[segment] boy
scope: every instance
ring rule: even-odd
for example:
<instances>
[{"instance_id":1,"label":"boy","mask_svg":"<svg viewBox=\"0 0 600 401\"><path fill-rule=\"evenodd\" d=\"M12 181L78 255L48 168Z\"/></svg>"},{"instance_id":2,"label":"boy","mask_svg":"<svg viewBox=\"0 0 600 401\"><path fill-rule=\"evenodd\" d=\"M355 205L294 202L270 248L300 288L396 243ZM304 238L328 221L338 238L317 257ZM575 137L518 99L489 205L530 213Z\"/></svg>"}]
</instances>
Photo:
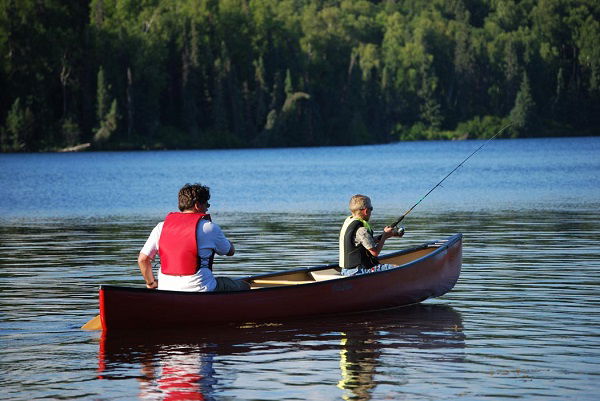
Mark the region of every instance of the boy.
<instances>
[{"instance_id":1,"label":"boy","mask_svg":"<svg viewBox=\"0 0 600 401\"><path fill-rule=\"evenodd\" d=\"M385 264L381 265L377 258L380 254L386 240L391 237L401 237L404 233L403 228L400 232L389 226L385 227L382 235L375 238L369 222L373 208L369 197L359 194L352 197L350 201L349 206L352 215L346 219L340 232L339 243L340 247L339 256L339 266L342 267L342 275L347 276L362 274L394 268L396 266Z\"/></svg>"}]
</instances>

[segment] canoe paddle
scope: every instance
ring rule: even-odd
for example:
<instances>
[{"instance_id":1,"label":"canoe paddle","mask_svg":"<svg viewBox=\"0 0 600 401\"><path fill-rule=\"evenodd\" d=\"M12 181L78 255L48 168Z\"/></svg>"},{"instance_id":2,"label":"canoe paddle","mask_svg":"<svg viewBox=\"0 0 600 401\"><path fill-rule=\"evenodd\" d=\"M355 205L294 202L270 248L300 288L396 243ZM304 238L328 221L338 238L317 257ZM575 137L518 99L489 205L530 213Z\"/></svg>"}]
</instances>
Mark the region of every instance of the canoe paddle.
<instances>
[{"instance_id":1,"label":"canoe paddle","mask_svg":"<svg viewBox=\"0 0 600 401\"><path fill-rule=\"evenodd\" d=\"M432 192L438 187L453 173L459 168L469 159L476 153L484 147L487 143L495 138L513 123L509 121L509 123L500 129L495 135L490 138L474 151L451 171L440 181L432 188L416 203L411 207L390 226L390 227L394 228L418 205Z\"/></svg>"},{"instance_id":2,"label":"canoe paddle","mask_svg":"<svg viewBox=\"0 0 600 401\"><path fill-rule=\"evenodd\" d=\"M100 315L97 315L81 327L81 330L92 331L98 330L102 330L102 327Z\"/></svg>"}]
</instances>

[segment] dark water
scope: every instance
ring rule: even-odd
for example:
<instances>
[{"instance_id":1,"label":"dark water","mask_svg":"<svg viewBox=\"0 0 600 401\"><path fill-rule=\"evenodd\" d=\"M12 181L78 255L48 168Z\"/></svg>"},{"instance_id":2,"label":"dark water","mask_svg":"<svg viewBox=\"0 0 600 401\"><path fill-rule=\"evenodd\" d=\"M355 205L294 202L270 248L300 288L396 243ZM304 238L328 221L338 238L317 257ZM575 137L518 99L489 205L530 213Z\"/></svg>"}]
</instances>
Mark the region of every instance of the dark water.
<instances>
[{"instance_id":1,"label":"dark water","mask_svg":"<svg viewBox=\"0 0 600 401\"><path fill-rule=\"evenodd\" d=\"M389 251L460 232L464 233L463 270L455 288L443 297L407 309L332 318L270 323L175 333L138 333L102 338L98 332L83 332L77 329L97 313L97 286L104 283L142 286L135 259L151 228L174 206L177 190L182 183L200 181L212 186L212 214L236 245L237 255L215 266L221 274L244 275L332 262L337 257L337 234L348 197L356 191L373 195L375 227L382 227L409 207L481 142L431 142L352 148L22 155L0 155L0 385L4 400L83 399L100 400L163 399L319 400L558 399L596 400L600 373L600 183L599 138L494 141L460 169L406 218L406 237L386 244Z\"/></svg>"}]
</instances>

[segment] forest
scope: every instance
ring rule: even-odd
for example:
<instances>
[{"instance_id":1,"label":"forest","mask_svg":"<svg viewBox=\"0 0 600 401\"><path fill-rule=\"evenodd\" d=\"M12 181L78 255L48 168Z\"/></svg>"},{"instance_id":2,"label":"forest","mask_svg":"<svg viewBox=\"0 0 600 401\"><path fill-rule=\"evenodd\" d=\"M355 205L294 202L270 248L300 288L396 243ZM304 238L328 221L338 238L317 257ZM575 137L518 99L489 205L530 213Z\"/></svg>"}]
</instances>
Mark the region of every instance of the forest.
<instances>
[{"instance_id":1,"label":"forest","mask_svg":"<svg viewBox=\"0 0 600 401\"><path fill-rule=\"evenodd\" d=\"M30 152L84 149L113 150L146 149L182 149L350 145L410 140L488 138L508 123L512 123L505 136L518 137L600 135L600 2L596 0L103 0L76 1L46 0L0 0L0 148L2 152Z\"/></svg>"}]
</instances>

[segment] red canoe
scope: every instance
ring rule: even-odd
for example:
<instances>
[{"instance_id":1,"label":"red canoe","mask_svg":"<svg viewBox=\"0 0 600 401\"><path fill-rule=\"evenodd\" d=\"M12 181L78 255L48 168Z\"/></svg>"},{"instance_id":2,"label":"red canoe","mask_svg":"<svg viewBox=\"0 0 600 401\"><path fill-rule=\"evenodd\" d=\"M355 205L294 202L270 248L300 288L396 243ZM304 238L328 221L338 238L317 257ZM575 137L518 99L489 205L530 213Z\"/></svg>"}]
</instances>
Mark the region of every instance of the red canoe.
<instances>
[{"instance_id":1,"label":"red canoe","mask_svg":"<svg viewBox=\"0 0 600 401\"><path fill-rule=\"evenodd\" d=\"M196 327L234 322L249 322L332 314L339 314L392 308L421 302L429 298L441 296L453 288L459 277L462 260L462 234L456 234L446 239L427 243L417 247L392 253L380 258L381 262L398 265L395 269L352 277L341 277L338 265L328 265L249 277L245 279L251 284L252 290L236 292L210 292L196 293L145 289L102 285L99 296L102 330Z\"/></svg>"}]
</instances>

